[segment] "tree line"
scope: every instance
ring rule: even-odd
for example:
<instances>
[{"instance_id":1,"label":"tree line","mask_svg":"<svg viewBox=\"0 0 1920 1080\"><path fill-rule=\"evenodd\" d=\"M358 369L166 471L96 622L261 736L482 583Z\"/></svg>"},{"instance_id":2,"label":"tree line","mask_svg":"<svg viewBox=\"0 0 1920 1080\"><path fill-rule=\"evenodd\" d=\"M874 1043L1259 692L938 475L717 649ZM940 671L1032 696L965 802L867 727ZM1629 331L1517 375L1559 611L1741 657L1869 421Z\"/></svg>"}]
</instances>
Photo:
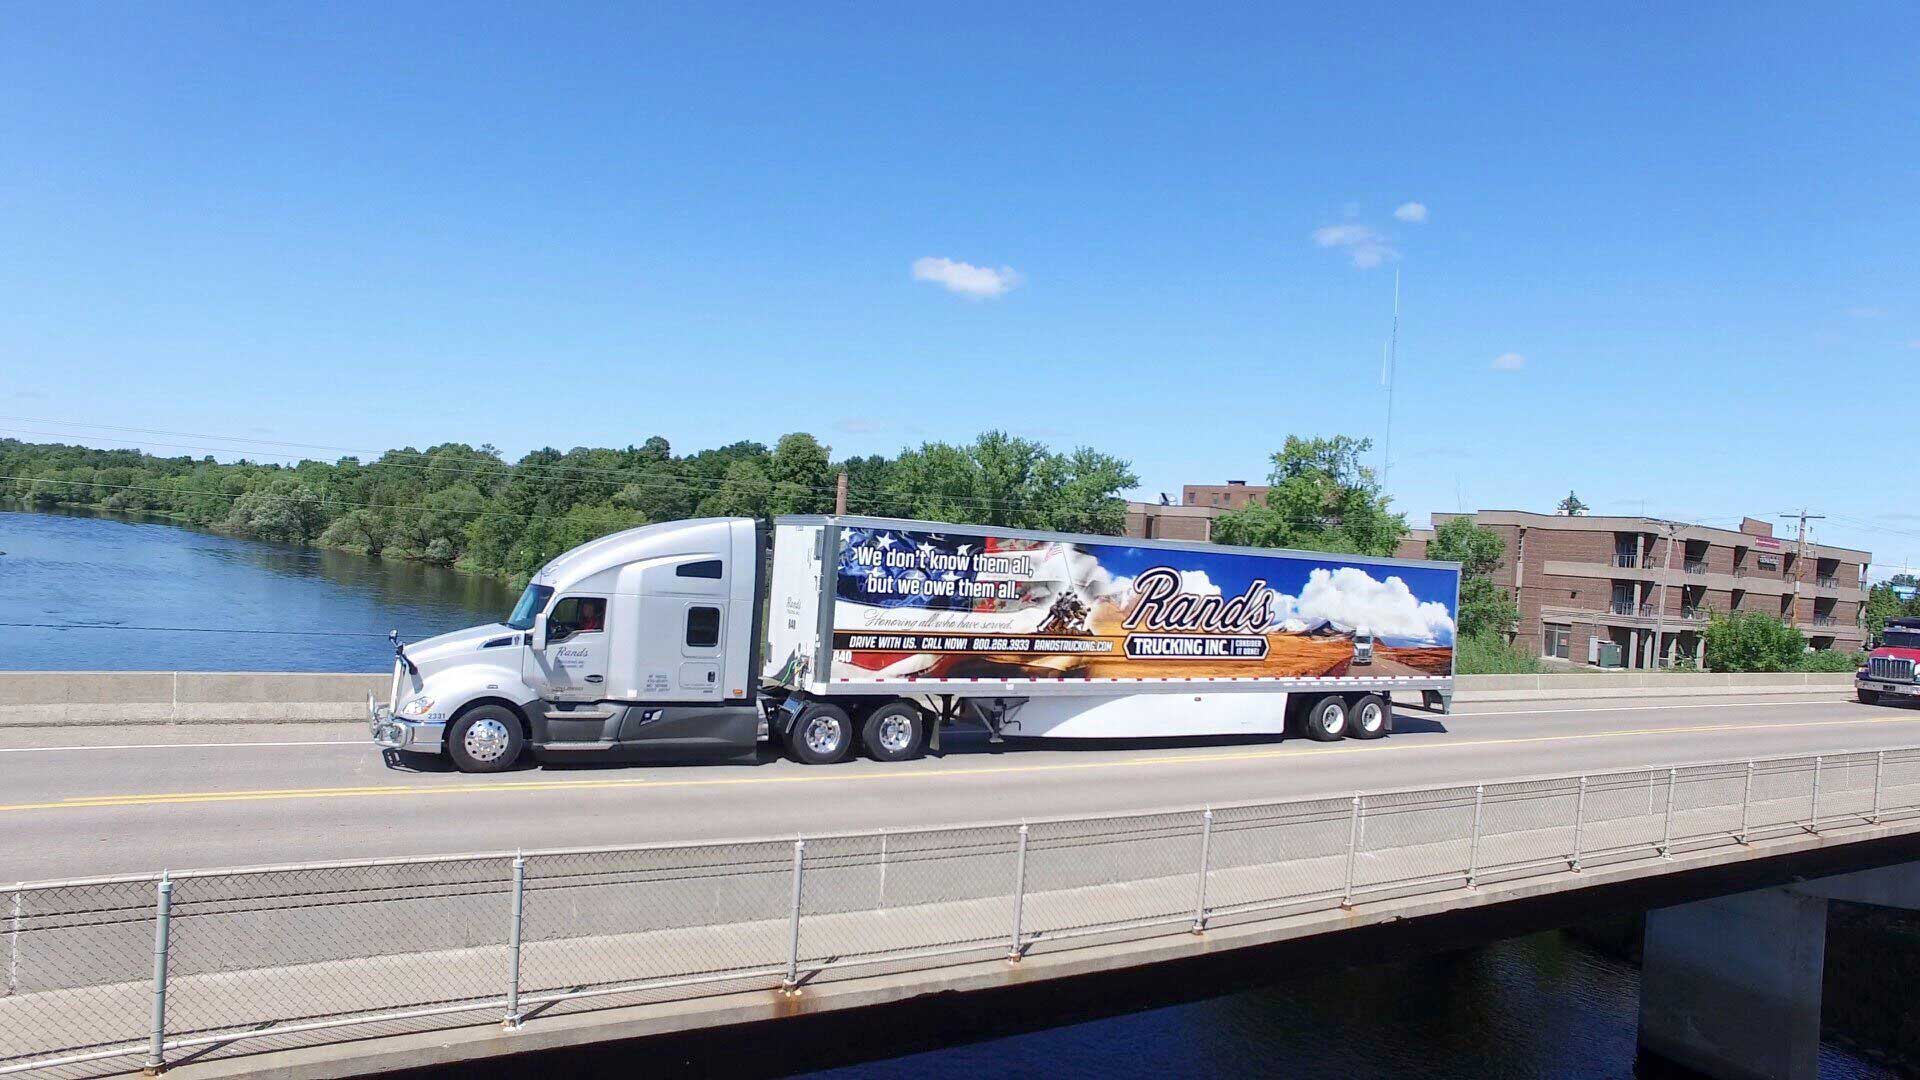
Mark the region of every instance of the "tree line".
<instances>
[{"instance_id":1,"label":"tree line","mask_svg":"<svg viewBox=\"0 0 1920 1080\"><path fill-rule=\"evenodd\" d=\"M259 540L314 544L523 579L552 557L589 540L637 525L702 516L767 516L833 511L837 475L848 475L848 512L954 522L1104 534L1123 532L1126 506L1121 493L1139 482L1126 461L1087 447L1062 452L1000 431L988 431L965 446L931 441L895 454L832 458L830 448L808 433L787 434L771 446L748 440L680 456L659 436L622 448L538 449L510 463L495 446L454 443L391 450L366 463L355 457L287 464L157 456L143 452L0 439L0 503L40 509L83 507L155 515Z\"/></svg>"}]
</instances>

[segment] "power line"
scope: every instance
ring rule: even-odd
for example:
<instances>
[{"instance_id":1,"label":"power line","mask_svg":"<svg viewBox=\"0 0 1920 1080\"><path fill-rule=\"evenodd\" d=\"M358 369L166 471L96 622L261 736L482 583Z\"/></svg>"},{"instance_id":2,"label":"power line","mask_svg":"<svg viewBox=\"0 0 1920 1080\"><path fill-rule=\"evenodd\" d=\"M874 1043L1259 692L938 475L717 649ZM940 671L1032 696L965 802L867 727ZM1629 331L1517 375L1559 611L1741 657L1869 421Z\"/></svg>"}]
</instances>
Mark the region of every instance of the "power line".
<instances>
[{"instance_id":1,"label":"power line","mask_svg":"<svg viewBox=\"0 0 1920 1080\"><path fill-rule=\"evenodd\" d=\"M292 636L357 637L384 638L388 636L385 632L310 631L231 628L150 626L104 623L0 622L0 628L28 628L70 630L116 630L157 632Z\"/></svg>"}]
</instances>

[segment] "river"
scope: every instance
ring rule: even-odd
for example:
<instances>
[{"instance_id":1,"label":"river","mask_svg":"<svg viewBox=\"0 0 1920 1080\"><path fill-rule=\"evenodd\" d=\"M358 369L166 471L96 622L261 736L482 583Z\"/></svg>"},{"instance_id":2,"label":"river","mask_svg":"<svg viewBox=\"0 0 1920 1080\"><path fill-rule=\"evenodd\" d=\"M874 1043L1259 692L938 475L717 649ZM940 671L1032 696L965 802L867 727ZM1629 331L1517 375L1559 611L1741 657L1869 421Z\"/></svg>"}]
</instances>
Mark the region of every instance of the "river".
<instances>
[{"instance_id":1,"label":"river","mask_svg":"<svg viewBox=\"0 0 1920 1080\"><path fill-rule=\"evenodd\" d=\"M1184 1076L1423 1076L1432 1078L1539 1077L1624 1077L1633 1072L1638 984L1636 968L1560 932L1510 940L1471 952L1283 980L1273 987L822 1072L832 1078L964 1078L989 1075L1061 1079ZM513 598L498 580L399 561L243 540L157 521L116 516L0 512L0 670L235 670L380 671L390 660L383 637L392 628L413 639L498 618ZM1830 1044L1822 1048L1822 1076L1870 1078L1898 1076Z\"/></svg>"},{"instance_id":2,"label":"river","mask_svg":"<svg viewBox=\"0 0 1920 1080\"><path fill-rule=\"evenodd\" d=\"M497 579L407 561L372 559L346 552L249 541L154 520L73 512L54 514L0 510L0 670L380 671L392 663L385 634L397 628L409 641L502 617L512 606L513 593Z\"/></svg>"}]
</instances>

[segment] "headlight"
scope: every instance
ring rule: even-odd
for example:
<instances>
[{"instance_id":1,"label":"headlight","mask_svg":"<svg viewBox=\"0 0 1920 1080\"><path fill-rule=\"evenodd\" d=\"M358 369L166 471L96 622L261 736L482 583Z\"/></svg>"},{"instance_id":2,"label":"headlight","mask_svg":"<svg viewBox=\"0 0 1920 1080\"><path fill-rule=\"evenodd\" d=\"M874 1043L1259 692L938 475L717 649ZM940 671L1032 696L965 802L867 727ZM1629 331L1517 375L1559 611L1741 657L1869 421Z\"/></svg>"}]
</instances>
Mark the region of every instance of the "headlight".
<instances>
[{"instance_id":1,"label":"headlight","mask_svg":"<svg viewBox=\"0 0 1920 1080\"><path fill-rule=\"evenodd\" d=\"M407 714L424 716L433 708L434 702L433 698L423 695L412 698L403 705L400 711Z\"/></svg>"}]
</instances>

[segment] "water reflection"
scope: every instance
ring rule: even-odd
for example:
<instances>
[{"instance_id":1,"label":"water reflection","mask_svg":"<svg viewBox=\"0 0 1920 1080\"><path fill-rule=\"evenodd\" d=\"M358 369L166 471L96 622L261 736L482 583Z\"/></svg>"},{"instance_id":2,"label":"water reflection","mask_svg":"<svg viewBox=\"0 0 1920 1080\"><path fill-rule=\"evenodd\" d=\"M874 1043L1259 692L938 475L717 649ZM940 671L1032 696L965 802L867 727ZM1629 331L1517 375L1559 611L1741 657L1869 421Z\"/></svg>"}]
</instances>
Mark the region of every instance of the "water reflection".
<instances>
[{"instance_id":1,"label":"water reflection","mask_svg":"<svg viewBox=\"0 0 1920 1080\"><path fill-rule=\"evenodd\" d=\"M41 623L55 626L0 627L0 669L335 670L381 670L391 657L382 640L390 628L414 639L497 618L512 605L512 593L496 579L398 560L371 559L344 552L241 540L145 517L74 511L56 513L0 512L0 623ZM164 627L166 631L84 629L73 624Z\"/></svg>"},{"instance_id":2,"label":"water reflection","mask_svg":"<svg viewBox=\"0 0 1920 1080\"><path fill-rule=\"evenodd\" d=\"M984 1075L1068 1080L1143 1077L1346 1077L1417 1076L1436 1080L1500 1078L1619 1078L1634 1075L1639 979L1637 968L1556 931L1500 942L1488 947L1397 963L1295 976L1266 989L812 1074L818 1080L959 1080ZM1824 1078L1889 1078L1900 1074L1823 1044L1819 1071Z\"/></svg>"}]
</instances>

